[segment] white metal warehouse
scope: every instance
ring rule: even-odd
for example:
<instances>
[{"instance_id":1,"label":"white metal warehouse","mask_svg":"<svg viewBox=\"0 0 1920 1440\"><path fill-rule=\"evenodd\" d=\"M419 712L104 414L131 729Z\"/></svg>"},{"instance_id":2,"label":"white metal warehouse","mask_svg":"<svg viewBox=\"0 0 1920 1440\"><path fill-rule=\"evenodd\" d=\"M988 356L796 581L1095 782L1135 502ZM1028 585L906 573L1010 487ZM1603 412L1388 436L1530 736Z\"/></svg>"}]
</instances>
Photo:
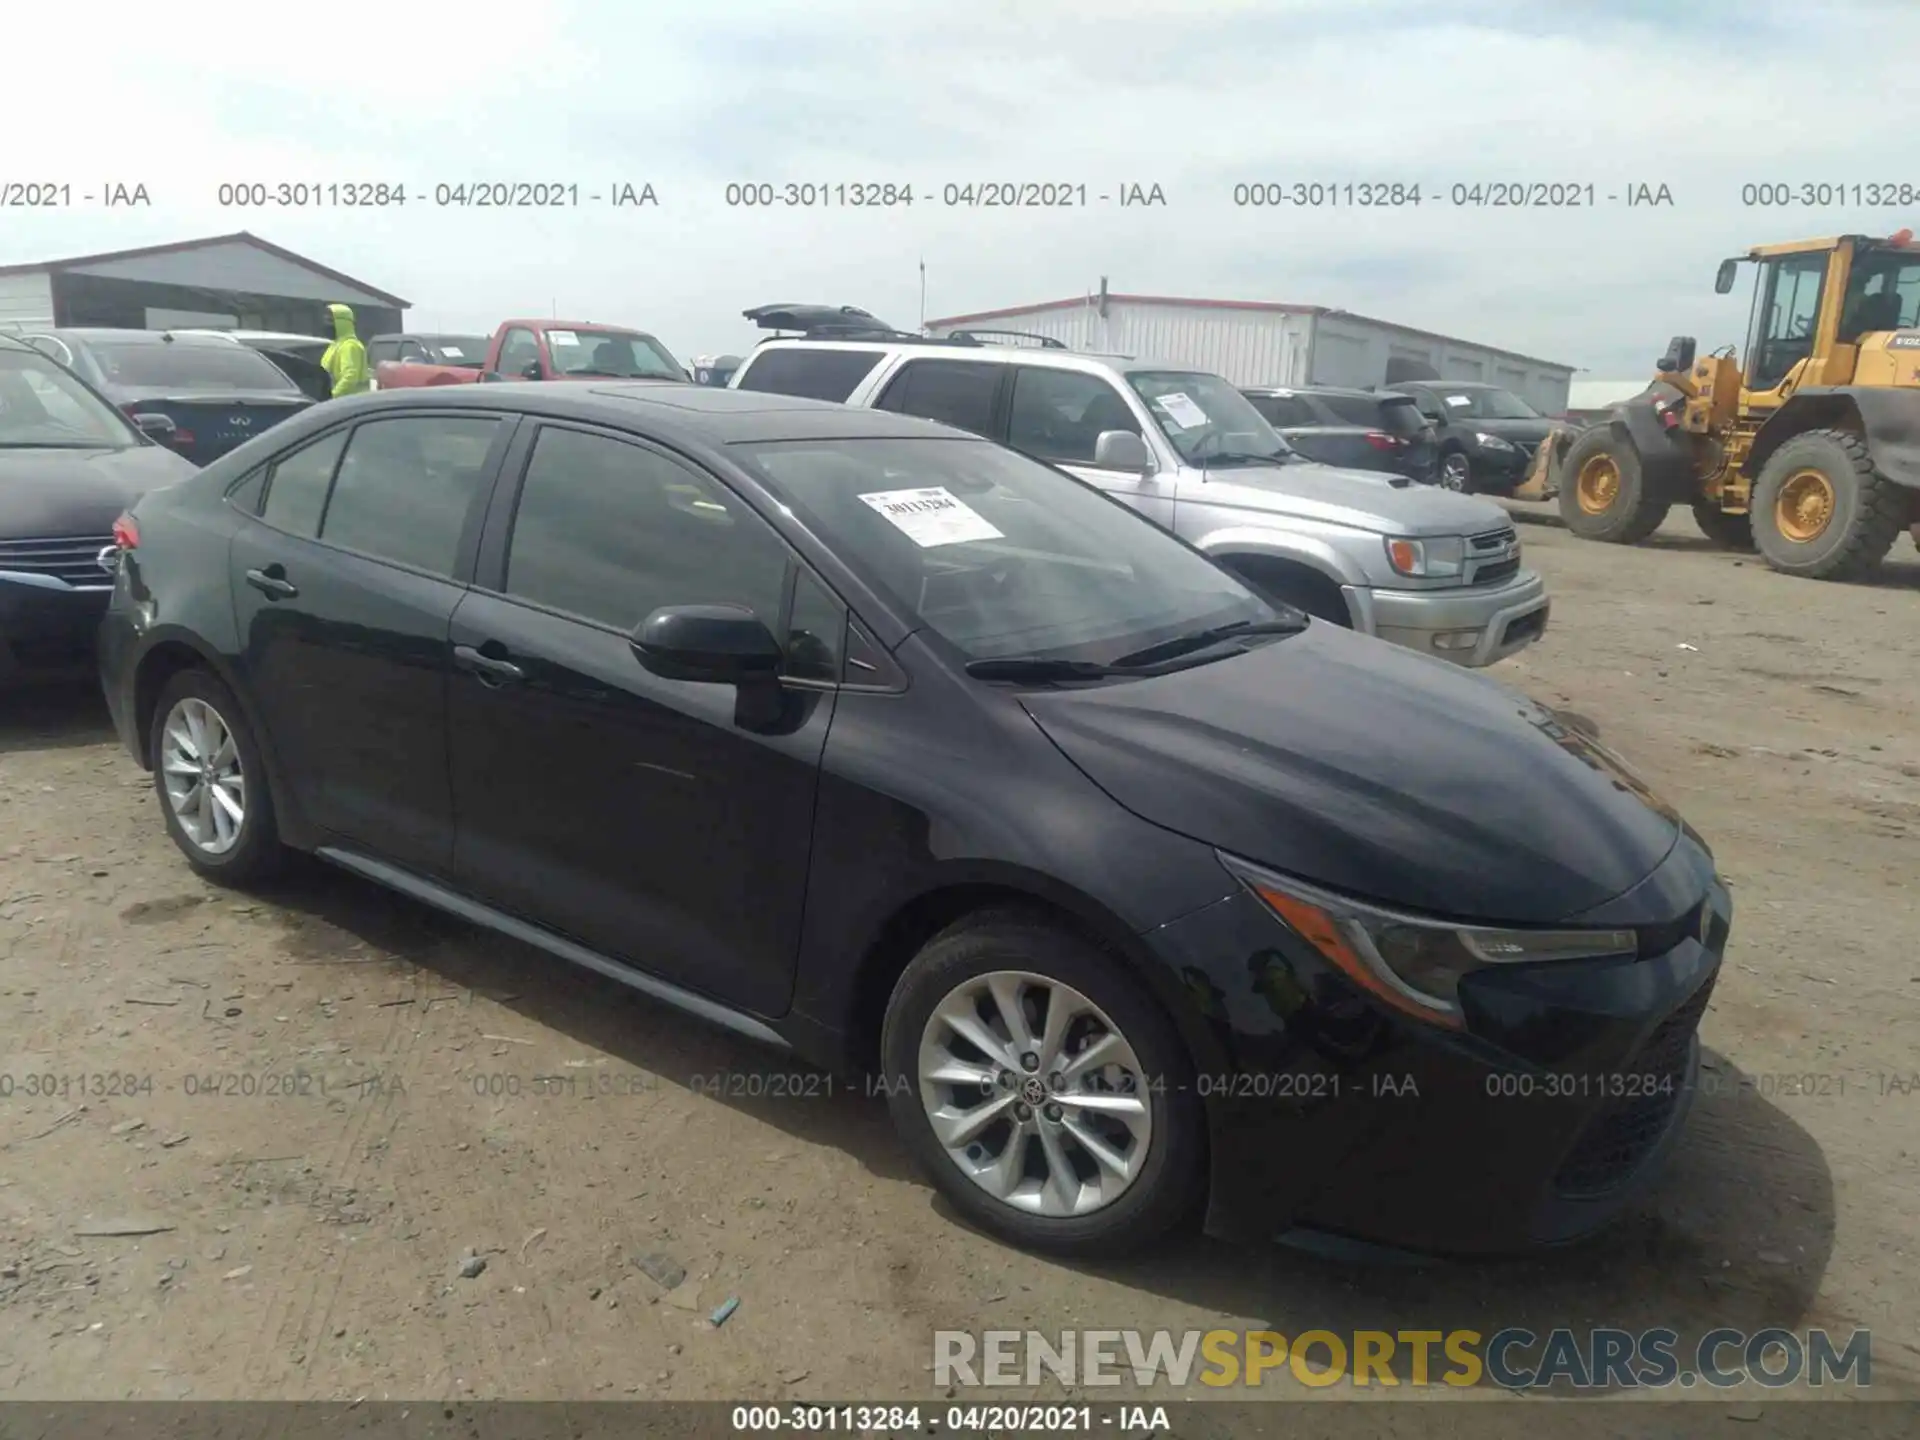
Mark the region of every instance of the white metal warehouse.
<instances>
[{"instance_id":1,"label":"white metal warehouse","mask_svg":"<svg viewBox=\"0 0 1920 1440\"><path fill-rule=\"evenodd\" d=\"M1317 305L1107 293L952 316L927 322L927 331L938 336L973 327L1012 329L1056 339L1077 350L1171 358L1220 374L1239 386L1326 385L1364 387L1386 384L1389 360L1429 367L1442 379L1489 382L1507 387L1550 416L1565 412L1575 367Z\"/></svg>"}]
</instances>

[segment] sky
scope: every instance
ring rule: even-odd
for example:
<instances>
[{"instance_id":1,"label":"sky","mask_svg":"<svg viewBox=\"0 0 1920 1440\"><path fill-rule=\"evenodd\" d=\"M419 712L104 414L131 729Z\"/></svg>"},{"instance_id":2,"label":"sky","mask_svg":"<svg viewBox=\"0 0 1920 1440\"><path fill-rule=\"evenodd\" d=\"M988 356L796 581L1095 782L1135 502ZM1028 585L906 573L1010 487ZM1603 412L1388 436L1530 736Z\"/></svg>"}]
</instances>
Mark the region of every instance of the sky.
<instances>
[{"instance_id":1,"label":"sky","mask_svg":"<svg viewBox=\"0 0 1920 1440\"><path fill-rule=\"evenodd\" d=\"M177 0L159 25L149 4L90 0L84 37L61 7L37 5L8 16L7 134L0 141L0 180L145 185L149 207L0 208L0 263L25 262L247 230L411 301L413 329L481 330L526 313L633 325L654 332L681 357L747 350L758 335L739 312L767 302L857 304L895 324L1089 293L1104 275L1115 292L1328 305L1566 363L1593 379L1640 378L1676 332L1697 335L1704 350L1743 338L1747 297L1712 293L1716 262L1755 243L1920 226L1919 4L1912 0L1423 0L894 0L511 0L351 9L346 27L319 25L312 7ZM376 182L405 187L407 204L383 209L222 204L221 185ZM1237 205L1236 185L1418 184L1423 203L1390 208ZM911 186L911 206L730 205L728 186ZM498 210L439 203L441 188L498 181L578 186L578 205ZM1524 209L1452 203L1455 192L1518 182L1594 191L1594 206ZM1086 187L1084 206L988 209L962 202L963 189L1009 182ZM1135 185L1166 203L1126 207L1098 198ZM1864 187L1906 185L1909 203L1872 206ZM604 199L624 182L659 203L617 208ZM1638 185L1672 203L1628 206Z\"/></svg>"}]
</instances>

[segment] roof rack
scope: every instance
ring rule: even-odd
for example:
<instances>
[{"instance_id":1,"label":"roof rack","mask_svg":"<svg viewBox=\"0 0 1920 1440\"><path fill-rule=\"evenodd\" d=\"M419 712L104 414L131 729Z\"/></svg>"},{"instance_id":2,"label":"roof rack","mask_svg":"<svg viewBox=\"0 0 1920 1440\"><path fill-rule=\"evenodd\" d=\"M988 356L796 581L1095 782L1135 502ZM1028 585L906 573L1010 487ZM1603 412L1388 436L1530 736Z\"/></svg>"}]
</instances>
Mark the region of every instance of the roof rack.
<instances>
[{"instance_id":1,"label":"roof rack","mask_svg":"<svg viewBox=\"0 0 1920 1440\"><path fill-rule=\"evenodd\" d=\"M952 342L982 344L1025 343L1037 348L1065 350L1069 348L1064 342L1056 338L1035 333L1012 330L967 328L948 332L944 339Z\"/></svg>"},{"instance_id":2,"label":"roof rack","mask_svg":"<svg viewBox=\"0 0 1920 1440\"><path fill-rule=\"evenodd\" d=\"M1070 348L1057 339L1029 332L992 329L962 329L940 337L900 330L860 307L801 304L775 304L745 310L742 316L763 329L776 332L756 343L763 345L780 338L822 341L863 341L965 347L1013 343L1039 348L1063 350Z\"/></svg>"}]
</instances>

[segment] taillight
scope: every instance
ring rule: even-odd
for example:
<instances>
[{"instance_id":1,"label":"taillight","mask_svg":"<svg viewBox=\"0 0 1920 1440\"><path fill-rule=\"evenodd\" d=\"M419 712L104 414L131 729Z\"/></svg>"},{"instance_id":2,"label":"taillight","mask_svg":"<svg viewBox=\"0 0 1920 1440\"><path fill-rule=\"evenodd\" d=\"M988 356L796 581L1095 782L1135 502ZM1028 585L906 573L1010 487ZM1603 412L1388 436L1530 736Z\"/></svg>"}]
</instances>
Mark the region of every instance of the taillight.
<instances>
[{"instance_id":1,"label":"taillight","mask_svg":"<svg viewBox=\"0 0 1920 1440\"><path fill-rule=\"evenodd\" d=\"M1364 438L1367 444L1376 450L1389 451L1400 448L1405 442L1399 438L1382 432L1374 431L1366 434Z\"/></svg>"},{"instance_id":2,"label":"taillight","mask_svg":"<svg viewBox=\"0 0 1920 1440\"><path fill-rule=\"evenodd\" d=\"M139 534L137 524L131 515L123 513L112 524L111 535L115 545L121 550L131 550L137 548L139 541Z\"/></svg>"}]
</instances>

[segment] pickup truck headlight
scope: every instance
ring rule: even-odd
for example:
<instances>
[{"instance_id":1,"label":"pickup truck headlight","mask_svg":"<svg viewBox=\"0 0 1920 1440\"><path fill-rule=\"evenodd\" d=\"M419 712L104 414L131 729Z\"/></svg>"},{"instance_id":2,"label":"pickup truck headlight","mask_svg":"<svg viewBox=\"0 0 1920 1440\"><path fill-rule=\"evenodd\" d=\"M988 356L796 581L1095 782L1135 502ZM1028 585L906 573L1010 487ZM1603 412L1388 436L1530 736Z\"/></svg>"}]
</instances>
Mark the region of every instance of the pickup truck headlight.
<instances>
[{"instance_id":1,"label":"pickup truck headlight","mask_svg":"<svg viewBox=\"0 0 1920 1440\"><path fill-rule=\"evenodd\" d=\"M1512 450L1516 448L1508 441L1498 436L1482 432L1476 432L1475 439L1483 448L1498 451Z\"/></svg>"},{"instance_id":2,"label":"pickup truck headlight","mask_svg":"<svg viewBox=\"0 0 1920 1440\"><path fill-rule=\"evenodd\" d=\"M1417 539L1387 537L1384 543L1390 564L1399 574L1419 578L1457 577L1463 573L1466 546L1462 536Z\"/></svg>"},{"instance_id":3,"label":"pickup truck headlight","mask_svg":"<svg viewBox=\"0 0 1920 1440\"><path fill-rule=\"evenodd\" d=\"M1294 933L1368 994L1402 1013L1452 1030L1465 1027L1457 996L1459 981L1472 971L1494 965L1634 955L1638 940L1632 930L1516 929L1462 925L1395 911L1338 896L1217 851L1223 864Z\"/></svg>"}]
</instances>

